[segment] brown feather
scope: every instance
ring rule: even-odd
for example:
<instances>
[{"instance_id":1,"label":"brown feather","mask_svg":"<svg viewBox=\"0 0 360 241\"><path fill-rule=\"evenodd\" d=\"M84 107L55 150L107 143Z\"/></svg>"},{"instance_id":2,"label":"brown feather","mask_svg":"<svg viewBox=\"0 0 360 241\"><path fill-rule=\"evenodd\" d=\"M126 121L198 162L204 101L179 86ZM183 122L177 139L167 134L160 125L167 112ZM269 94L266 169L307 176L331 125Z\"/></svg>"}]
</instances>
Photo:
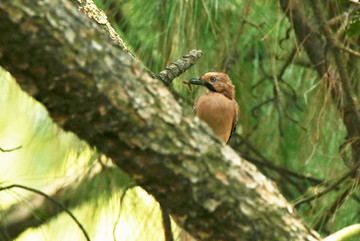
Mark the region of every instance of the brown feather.
<instances>
[{"instance_id":1,"label":"brown feather","mask_svg":"<svg viewBox=\"0 0 360 241\"><path fill-rule=\"evenodd\" d=\"M219 93L209 92L201 96L197 102L196 107L196 114L199 118L207 123L213 130L215 135L222 139L226 143L228 141L234 125L235 123L237 111L237 103L230 99Z\"/></svg>"},{"instance_id":2,"label":"brown feather","mask_svg":"<svg viewBox=\"0 0 360 241\"><path fill-rule=\"evenodd\" d=\"M211 72L202 76L199 80L209 82L213 86L216 92L208 91L204 94L200 96L196 103L195 110L194 108L195 113L199 118L207 123L212 129L215 135L217 136L225 142L226 142L230 139L231 135L236 129L237 120L238 120L239 107L237 103L234 99L235 95L235 89L229 77L223 73ZM210 78L215 76L216 80L215 80Z\"/></svg>"}]
</instances>

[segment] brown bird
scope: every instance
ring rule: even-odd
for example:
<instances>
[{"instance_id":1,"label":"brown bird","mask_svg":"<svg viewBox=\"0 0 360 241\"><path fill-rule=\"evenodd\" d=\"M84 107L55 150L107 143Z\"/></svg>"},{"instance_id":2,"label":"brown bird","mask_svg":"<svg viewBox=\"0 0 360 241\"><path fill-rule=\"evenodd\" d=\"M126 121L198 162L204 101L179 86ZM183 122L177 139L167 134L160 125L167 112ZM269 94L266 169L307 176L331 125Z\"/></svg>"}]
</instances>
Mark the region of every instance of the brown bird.
<instances>
[{"instance_id":1,"label":"brown bird","mask_svg":"<svg viewBox=\"0 0 360 241\"><path fill-rule=\"evenodd\" d=\"M208 89L206 93L202 94L195 103L194 112L199 118L207 123L212 129L216 136L217 136L225 142L228 142L231 137L232 133L236 130L236 126L238 121L239 106L235 100L235 88L233 85L231 80L227 74L218 72L210 72L205 74L200 78L193 78L189 80L189 84L201 85L206 87Z\"/></svg>"}]
</instances>

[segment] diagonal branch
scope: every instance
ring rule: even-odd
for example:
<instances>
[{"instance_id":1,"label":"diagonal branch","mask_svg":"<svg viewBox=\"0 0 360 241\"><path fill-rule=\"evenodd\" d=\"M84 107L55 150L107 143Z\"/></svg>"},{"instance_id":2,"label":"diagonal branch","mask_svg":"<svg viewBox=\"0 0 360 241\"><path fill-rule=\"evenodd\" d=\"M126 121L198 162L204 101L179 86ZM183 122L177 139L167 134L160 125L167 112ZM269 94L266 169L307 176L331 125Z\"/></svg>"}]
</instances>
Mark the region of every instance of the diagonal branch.
<instances>
[{"instance_id":1,"label":"diagonal branch","mask_svg":"<svg viewBox=\"0 0 360 241\"><path fill-rule=\"evenodd\" d=\"M104 12L97 7L93 1L94 0L72 0L74 3L78 5L80 10L85 13L88 17L94 19L108 34L112 40L119 45L121 49L126 51L134 58L136 57L135 56L130 50L125 43L119 34L117 33L108 20L108 18Z\"/></svg>"},{"instance_id":2,"label":"diagonal branch","mask_svg":"<svg viewBox=\"0 0 360 241\"><path fill-rule=\"evenodd\" d=\"M170 85L173 79L174 79L179 76L194 65L197 61L202 55L202 51L200 50L191 50L191 51L180 59L176 61L169 66L167 67L159 73L153 75L155 76L152 77L155 77L159 79L165 83L165 84Z\"/></svg>"},{"instance_id":3,"label":"diagonal branch","mask_svg":"<svg viewBox=\"0 0 360 241\"><path fill-rule=\"evenodd\" d=\"M0 187L0 191L3 191L15 188L18 188L33 192L44 197L48 200L57 205L60 209L68 214L74 221L80 229L82 232L84 236L87 241L90 241L90 239L86 231L82 225L67 207L60 202L56 199L39 190L25 186L17 184L13 184L11 185L3 187Z\"/></svg>"},{"instance_id":4,"label":"diagonal branch","mask_svg":"<svg viewBox=\"0 0 360 241\"><path fill-rule=\"evenodd\" d=\"M73 132L112 159L115 164L134 178L138 185L154 196L169 212L176 222L196 238L203 240L237 240L241 239L272 240L319 240L318 234L304 225L279 191L275 184L262 175L254 165L241 158L229 147L216 138L206 126L191 116L183 116L182 108L164 84L160 81L151 77L143 66L131 57L99 30L99 26L94 24L66 0L44 0L40 2L24 0L1 0L0 11L1 32L7 33L0 35L1 56L0 65L5 66L13 74L21 72L25 77L22 83L33 80L39 91L33 96L46 107L53 119L65 130ZM27 68L20 68L18 63L25 63Z\"/></svg>"},{"instance_id":5,"label":"diagonal branch","mask_svg":"<svg viewBox=\"0 0 360 241\"><path fill-rule=\"evenodd\" d=\"M0 230L0 234L7 234L9 240L15 239L28 228L35 228L48 222L62 212L77 207L84 203L98 198L99 197L93 194L103 195L109 192L122 190L125 194L127 189L136 185L130 178L124 180L121 176L125 175L116 167L110 166L105 169L97 168L92 168L91 170L84 172L78 176L73 176L65 181L67 183L53 183L48 187L41 191L37 190L34 192L41 195L28 196L31 201L31 205L21 202L14 204L5 210L1 210L5 218L2 219ZM111 182L111 186L102 188L101 192L97 190L93 192L89 191L104 178L112 180ZM20 185L10 185L8 187L17 187ZM28 188L26 189L32 191L33 188ZM4 190L7 188L3 187L0 190Z\"/></svg>"},{"instance_id":6,"label":"diagonal branch","mask_svg":"<svg viewBox=\"0 0 360 241\"><path fill-rule=\"evenodd\" d=\"M322 196L337 188L340 184L348 178L352 176L355 172L355 170L351 170L342 177L337 181L324 190L316 194L309 197L303 199L295 203L294 206L297 207L301 205L302 204L309 202Z\"/></svg>"},{"instance_id":7,"label":"diagonal branch","mask_svg":"<svg viewBox=\"0 0 360 241\"><path fill-rule=\"evenodd\" d=\"M262 155L260 151L255 148L248 140L240 135L236 134L235 137L245 144L250 151L260 158L260 159L255 158L241 154L243 156L248 160L253 163L258 165L258 164L262 166L267 167L280 173L284 173L291 176L301 179L307 180L315 184L319 184L323 182L323 180L315 178L311 176L298 173L284 167L276 165L270 160L263 155ZM239 154L240 153L242 152L236 147L240 145L237 142L236 145L232 145L234 149L238 150Z\"/></svg>"},{"instance_id":8,"label":"diagonal branch","mask_svg":"<svg viewBox=\"0 0 360 241\"><path fill-rule=\"evenodd\" d=\"M0 147L0 151L3 152L11 152L19 149L23 147L21 146L16 147L11 149L4 149Z\"/></svg>"},{"instance_id":9,"label":"diagonal branch","mask_svg":"<svg viewBox=\"0 0 360 241\"><path fill-rule=\"evenodd\" d=\"M338 198L336 198L329 210L325 213L325 217L321 218L314 226L315 231L316 230L318 230L322 227L326 227L326 226L330 219L331 220L334 214L342 205L345 201L345 199L349 196L350 190L351 192L352 187L347 187Z\"/></svg>"},{"instance_id":10,"label":"diagonal branch","mask_svg":"<svg viewBox=\"0 0 360 241\"><path fill-rule=\"evenodd\" d=\"M360 58L360 52L358 52L354 50L339 43L335 43L335 47L352 55L358 58Z\"/></svg>"}]
</instances>

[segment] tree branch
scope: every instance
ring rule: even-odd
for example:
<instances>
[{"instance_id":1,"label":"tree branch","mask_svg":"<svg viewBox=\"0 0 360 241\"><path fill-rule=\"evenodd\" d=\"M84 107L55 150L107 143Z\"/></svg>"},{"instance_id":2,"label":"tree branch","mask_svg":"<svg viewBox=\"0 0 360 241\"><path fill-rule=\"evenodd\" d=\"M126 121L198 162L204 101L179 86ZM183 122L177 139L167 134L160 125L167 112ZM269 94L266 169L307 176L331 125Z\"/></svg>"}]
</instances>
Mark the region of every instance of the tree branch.
<instances>
[{"instance_id":1,"label":"tree branch","mask_svg":"<svg viewBox=\"0 0 360 241\"><path fill-rule=\"evenodd\" d=\"M353 175L355 172L355 170L351 170L337 181L333 184L324 190L316 194L309 197L303 199L295 203L294 206L297 207L301 205L302 204L309 202L326 194L335 189L344 181L349 177Z\"/></svg>"},{"instance_id":2,"label":"tree branch","mask_svg":"<svg viewBox=\"0 0 360 241\"><path fill-rule=\"evenodd\" d=\"M263 240L318 240L319 236L303 224L278 190L275 184L262 175L255 166L239 157L234 151L213 135L209 128L192 117L183 115L181 107L161 81L151 78L143 66L132 58L100 31L98 26L82 15L66 0L44 0L40 2L24 0L1 0L0 12L1 31L6 34L0 35L1 57L0 64L6 67L13 74L20 72L30 79L24 78L22 83L33 80L39 92L33 96L46 107L52 117L63 129L73 132L112 159L116 165L131 175L141 187L154 196L169 212L177 223L196 238L203 240L244 240L248 239ZM17 63L25 63L27 67L22 69Z\"/></svg>"},{"instance_id":3,"label":"tree branch","mask_svg":"<svg viewBox=\"0 0 360 241\"><path fill-rule=\"evenodd\" d=\"M336 83L331 86L331 94L337 105L339 111L343 118L343 122L347 130L348 134L347 138L352 140L353 161L356 162L360 159L359 118L359 114L355 106L355 101L351 95L351 93L347 77L346 69L340 52L336 47L337 41L326 21L318 5L318 1L315 2L312 0L313 9L322 31L326 37L328 44L335 58L335 63L338 69L340 78L340 82L345 93L345 103L343 106L342 101L343 95L341 91L341 87ZM298 42L304 42L304 48L310 60L313 64L318 73L319 77L329 85L329 80L332 79L338 78L332 71L328 71L327 65L325 63L324 53L326 53L323 41L320 34L315 31L312 27L304 12L300 9L298 1L280 0L281 7L293 25Z\"/></svg>"},{"instance_id":4,"label":"tree branch","mask_svg":"<svg viewBox=\"0 0 360 241\"><path fill-rule=\"evenodd\" d=\"M60 202L54 198L39 190L25 186L17 184L13 184L8 186L2 187L0 187L0 192L6 190L12 189L14 188L18 188L33 192L44 197L52 202L58 206L61 210L66 212L74 221L81 230L86 240L90 241L90 239L86 231L82 225L67 207Z\"/></svg>"},{"instance_id":5,"label":"tree branch","mask_svg":"<svg viewBox=\"0 0 360 241\"><path fill-rule=\"evenodd\" d=\"M243 33L245 25L245 20L249 14L252 6L253 2L252 0L246 0L243 2L242 9L242 16L243 20L241 21L240 22L236 32L234 40L230 51L227 56L224 60L221 68L223 72L228 73L232 70L231 69L234 65L238 56L238 49L237 51L239 40Z\"/></svg>"},{"instance_id":6,"label":"tree branch","mask_svg":"<svg viewBox=\"0 0 360 241\"><path fill-rule=\"evenodd\" d=\"M19 149L23 147L22 146L18 146L18 147L10 149L4 149L0 147L0 151L3 152L11 152Z\"/></svg>"},{"instance_id":7,"label":"tree branch","mask_svg":"<svg viewBox=\"0 0 360 241\"><path fill-rule=\"evenodd\" d=\"M171 227L171 221L170 216L166 209L160 203L160 207L162 215L162 220L164 232L164 235L165 241L173 241L173 235Z\"/></svg>"},{"instance_id":8,"label":"tree branch","mask_svg":"<svg viewBox=\"0 0 360 241\"><path fill-rule=\"evenodd\" d=\"M135 58L135 56L129 49L119 34L117 33L108 20L107 15L94 4L93 0L71 0L74 2L78 5L80 10L84 13L90 18L94 19L108 34L112 40L116 42L120 47L123 50L127 51L131 56Z\"/></svg>"},{"instance_id":9,"label":"tree branch","mask_svg":"<svg viewBox=\"0 0 360 241\"><path fill-rule=\"evenodd\" d=\"M202 51L200 50L191 50L191 51L180 59L176 61L169 66L167 67L159 73L153 75L155 76L152 77L155 77L159 79L165 83L165 84L170 85L173 79L174 79L179 76L194 65L197 61L202 55Z\"/></svg>"},{"instance_id":10,"label":"tree branch","mask_svg":"<svg viewBox=\"0 0 360 241\"><path fill-rule=\"evenodd\" d=\"M61 204L66 204L66 209L75 208L86 202L87 202L110 193L112 191L116 191L123 190L123 196L129 187L133 187L136 183L132 183L130 178L128 178L128 182L124 183L124 179L116 179L124 174L115 166L104 169L100 168L93 168L83 173L79 176L73 176L69 179L66 179L66 183L53 183L41 191L47 196L40 194L42 196L34 195L29 197L28 200L31 200L31 206L27 203L21 202L11 205L7 210L2 210L4 218L1 223L0 234L7 234L9 240L14 240L23 232L27 229L37 227L48 222L60 213L64 211L63 207L58 205L54 205L53 199L54 200ZM104 178L112 180L108 187L105 186L100 190L89 191Z\"/></svg>"},{"instance_id":11,"label":"tree branch","mask_svg":"<svg viewBox=\"0 0 360 241\"><path fill-rule=\"evenodd\" d=\"M360 118L358 110L357 110L355 101L352 96L351 89L347 75L347 71L345 65L342 54L340 52L336 47L337 45L337 40L330 27L326 24L326 20L324 15L321 9L320 4L318 0L310 1L312 5L313 11L320 26L323 32L326 37L330 49L332 50L339 75L339 79L341 83L342 88L344 92L345 100L345 105L349 113L347 116L350 120L344 120L348 130L348 136L357 140L353 142L354 163L360 162L360 150L359 152L360 144L360 139L359 141L360 133L359 129L360 123Z\"/></svg>"},{"instance_id":12,"label":"tree branch","mask_svg":"<svg viewBox=\"0 0 360 241\"><path fill-rule=\"evenodd\" d=\"M347 187L345 191L337 198L335 200L329 210L326 212L325 217L321 218L314 226L314 230L318 230L322 227L326 227L326 226L330 219L331 220L335 212L341 207L345 200L348 196L352 188L353 187Z\"/></svg>"},{"instance_id":13,"label":"tree branch","mask_svg":"<svg viewBox=\"0 0 360 241\"><path fill-rule=\"evenodd\" d=\"M341 45L343 44L337 43L336 42L335 47L350 54L358 58L360 58L360 52L358 52L348 47Z\"/></svg>"},{"instance_id":14,"label":"tree branch","mask_svg":"<svg viewBox=\"0 0 360 241\"><path fill-rule=\"evenodd\" d=\"M315 31L309 21L306 15L298 5L298 1L284 0L279 0L282 8L284 12L288 18L294 29L298 42L303 44L305 50L311 62L321 78L326 70L325 68L323 55L324 51L324 44L320 34Z\"/></svg>"},{"instance_id":15,"label":"tree branch","mask_svg":"<svg viewBox=\"0 0 360 241\"><path fill-rule=\"evenodd\" d=\"M360 224L355 224L344 228L329 236L323 239L323 241L342 241L350 239L348 238L356 237L356 235L360 235Z\"/></svg>"}]
</instances>

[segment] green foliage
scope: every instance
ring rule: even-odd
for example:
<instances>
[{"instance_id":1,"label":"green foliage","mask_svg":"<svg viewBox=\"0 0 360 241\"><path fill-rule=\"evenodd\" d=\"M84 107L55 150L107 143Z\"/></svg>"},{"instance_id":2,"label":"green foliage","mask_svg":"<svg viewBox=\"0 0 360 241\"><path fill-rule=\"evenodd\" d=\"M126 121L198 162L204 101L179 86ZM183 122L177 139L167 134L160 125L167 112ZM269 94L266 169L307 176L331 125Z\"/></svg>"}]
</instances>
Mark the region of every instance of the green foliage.
<instances>
[{"instance_id":1,"label":"green foliage","mask_svg":"<svg viewBox=\"0 0 360 241\"><path fill-rule=\"evenodd\" d=\"M360 12L358 12L354 19L350 22L349 26L346 31L347 35L352 38L360 35Z\"/></svg>"}]
</instances>

